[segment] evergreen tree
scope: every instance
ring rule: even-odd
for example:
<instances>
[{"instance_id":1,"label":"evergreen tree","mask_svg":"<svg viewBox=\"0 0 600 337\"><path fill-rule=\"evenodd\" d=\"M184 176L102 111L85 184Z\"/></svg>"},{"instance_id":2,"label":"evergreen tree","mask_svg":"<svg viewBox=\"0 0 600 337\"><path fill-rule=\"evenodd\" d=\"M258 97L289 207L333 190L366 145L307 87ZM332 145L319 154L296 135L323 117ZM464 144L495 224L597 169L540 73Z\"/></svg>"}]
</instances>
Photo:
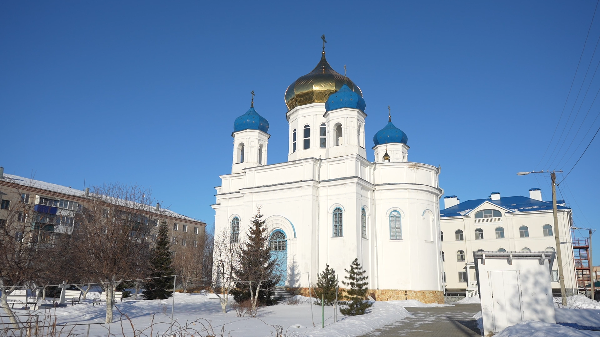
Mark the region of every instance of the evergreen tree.
<instances>
[{"instance_id":1,"label":"evergreen tree","mask_svg":"<svg viewBox=\"0 0 600 337\"><path fill-rule=\"evenodd\" d=\"M347 291L345 297L348 301L346 305L339 310L342 314L351 316L364 314L367 309L372 306L372 303L365 301L368 289L367 288L368 283L367 281L368 277L364 275L366 273L356 258L352 263L349 271L345 270L348 275L345 277L346 281L342 281L343 285L351 287Z\"/></svg>"},{"instance_id":2,"label":"evergreen tree","mask_svg":"<svg viewBox=\"0 0 600 337\"><path fill-rule=\"evenodd\" d=\"M251 299L250 284L252 288L252 293L256 296L257 287L259 282L261 282L258 297L258 303L265 305L270 305L274 304L271 298L274 288L279 281L280 277L276 272L277 262L271 255L268 243L268 235L266 226L259 208L257 213L254 217L247 236L247 241L241 245L240 249L239 262L238 267L234 269L234 274L237 281L232 293L236 302L240 303L245 301Z\"/></svg>"},{"instance_id":3,"label":"evergreen tree","mask_svg":"<svg viewBox=\"0 0 600 337\"><path fill-rule=\"evenodd\" d=\"M166 223L160 225L155 246L152 250L151 255L151 272L150 277L153 277L146 282L145 283L145 289L143 292L144 298L149 300L158 299L167 299L172 295L172 291L168 291L173 287L173 277L172 258L170 248L169 232Z\"/></svg>"},{"instance_id":4,"label":"evergreen tree","mask_svg":"<svg viewBox=\"0 0 600 337\"><path fill-rule=\"evenodd\" d=\"M333 305L335 301L336 297L336 289L338 286L338 281L334 269L330 268L327 263L324 271L318 275L318 279L317 284L315 289L315 293L319 306L322 298L324 299L324 305L329 306Z\"/></svg>"}]
</instances>

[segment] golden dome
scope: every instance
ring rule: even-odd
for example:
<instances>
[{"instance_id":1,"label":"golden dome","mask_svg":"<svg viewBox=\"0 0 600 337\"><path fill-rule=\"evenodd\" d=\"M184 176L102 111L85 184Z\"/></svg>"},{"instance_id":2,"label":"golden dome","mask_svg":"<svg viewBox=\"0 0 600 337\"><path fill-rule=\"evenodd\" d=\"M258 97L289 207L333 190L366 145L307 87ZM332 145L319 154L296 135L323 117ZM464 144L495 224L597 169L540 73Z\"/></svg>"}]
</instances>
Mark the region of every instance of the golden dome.
<instances>
[{"instance_id":1,"label":"golden dome","mask_svg":"<svg viewBox=\"0 0 600 337\"><path fill-rule=\"evenodd\" d=\"M323 52L320 62L317 65L311 72L299 78L288 87L285 94L285 101L289 111L296 107L313 103L325 103L330 95L338 91L345 83L351 89L362 97L362 92L359 87L354 84L351 80L332 69L325 57L325 52Z\"/></svg>"}]
</instances>

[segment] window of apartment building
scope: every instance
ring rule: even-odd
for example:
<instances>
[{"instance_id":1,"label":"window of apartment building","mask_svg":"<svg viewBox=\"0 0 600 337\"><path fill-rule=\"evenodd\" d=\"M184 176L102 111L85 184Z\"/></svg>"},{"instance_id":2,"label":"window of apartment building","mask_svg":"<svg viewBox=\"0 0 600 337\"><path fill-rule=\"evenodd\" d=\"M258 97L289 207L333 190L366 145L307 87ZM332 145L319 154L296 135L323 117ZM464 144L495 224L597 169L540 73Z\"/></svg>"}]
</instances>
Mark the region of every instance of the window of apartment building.
<instances>
[{"instance_id":1,"label":"window of apartment building","mask_svg":"<svg viewBox=\"0 0 600 337\"><path fill-rule=\"evenodd\" d=\"M2 200L0 204L0 209L9 209L10 201L11 200Z\"/></svg>"},{"instance_id":2,"label":"window of apartment building","mask_svg":"<svg viewBox=\"0 0 600 337\"><path fill-rule=\"evenodd\" d=\"M194 227L194 234L198 235L199 233L199 228L198 227Z\"/></svg>"},{"instance_id":3,"label":"window of apartment building","mask_svg":"<svg viewBox=\"0 0 600 337\"><path fill-rule=\"evenodd\" d=\"M320 126L320 148L326 148L326 124L324 123L323 122Z\"/></svg>"},{"instance_id":4,"label":"window of apartment building","mask_svg":"<svg viewBox=\"0 0 600 337\"><path fill-rule=\"evenodd\" d=\"M187 232L187 225L183 224L182 227L183 232Z\"/></svg>"},{"instance_id":5,"label":"window of apartment building","mask_svg":"<svg viewBox=\"0 0 600 337\"><path fill-rule=\"evenodd\" d=\"M4 219L0 219L0 228L4 228L6 225L6 220Z\"/></svg>"},{"instance_id":6,"label":"window of apartment building","mask_svg":"<svg viewBox=\"0 0 600 337\"><path fill-rule=\"evenodd\" d=\"M459 282L466 283L467 281L467 272L458 272L458 274Z\"/></svg>"},{"instance_id":7,"label":"window of apartment building","mask_svg":"<svg viewBox=\"0 0 600 337\"><path fill-rule=\"evenodd\" d=\"M475 240L482 240L484 238L483 234L483 230L481 228L477 228L475 231Z\"/></svg>"},{"instance_id":8,"label":"window of apartment building","mask_svg":"<svg viewBox=\"0 0 600 337\"><path fill-rule=\"evenodd\" d=\"M521 239L522 238L529 237L528 227L526 226L521 226L519 229Z\"/></svg>"},{"instance_id":9,"label":"window of apartment building","mask_svg":"<svg viewBox=\"0 0 600 337\"><path fill-rule=\"evenodd\" d=\"M455 237L456 241L462 241L464 240L463 231L459 229L460 230L455 231Z\"/></svg>"},{"instance_id":10,"label":"window of apartment building","mask_svg":"<svg viewBox=\"0 0 600 337\"><path fill-rule=\"evenodd\" d=\"M557 282L559 281L559 277L558 270L552 270L551 273L551 281L553 282Z\"/></svg>"},{"instance_id":11,"label":"window of apartment building","mask_svg":"<svg viewBox=\"0 0 600 337\"><path fill-rule=\"evenodd\" d=\"M543 226L543 235L547 237L548 236L552 236L553 234L552 226L548 224L547 224Z\"/></svg>"},{"instance_id":12,"label":"window of apartment building","mask_svg":"<svg viewBox=\"0 0 600 337\"><path fill-rule=\"evenodd\" d=\"M176 237L172 237L172 243L173 245L177 245L178 241Z\"/></svg>"},{"instance_id":13,"label":"window of apartment building","mask_svg":"<svg viewBox=\"0 0 600 337\"><path fill-rule=\"evenodd\" d=\"M440 241L443 241L444 236L443 235L443 231L441 231L440 234Z\"/></svg>"},{"instance_id":14,"label":"window of apartment building","mask_svg":"<svg viewBox=\"0 0 600 337\"><path fill-rule=\"evenodd\" d=\"M177 231L178 229L178 225L179 224L175 223L173 225L173 231Z\"/></svg>"},{"instance_id":15,"label":"window of apartment building","mask_svg":"<svg viewBox=\"0 0 600 337\"><path fill-rule=\"evenodd\" d=\"M504 228L502 227L498 227L495 229L496 239L501 239L505 237L504 234Z\"/></svg>"},{"instance_id":16,"label":"window of apartment building","mask_svg":"<svg viewBox=\"0 0 600 337\"><path fill-rule=\"evenodd\" d=\"M29 202L29 194L25 193L21 194L21 199L23 203L28 204Z\"/></svg>"},{"instance_id":17,"label":"window of apartment building","mask_svg":"<svg viewBox=\"0 0 600 337\"><path fill-rule=\"evenodd\" d=\"M457 250L457 262L464 262L465 260L465 252L463 250L459 250L458 252Z\"/></svg>"},{"instance_id":18,"label":"window of apartment building","mask_svg":"<svg viewBox=\"0 0 600 337\"><path fill-rule=\"evenodd\" d=\"M181 240L182 246L186 246L186 239L184 238Z\"/></svg>"},{"instance_id":19,"label":"window of apartment building","mask_svg":"<svg viewBox=\"0 0 600 337\"><path fill-rule=\"evenodd\" d=\"M193 242L193 247L198 247L198 243L195 239Z\"/></svg>"},{"instance_id":20,"label":"window of apartment building","mask_svg":"<svg viewBox=\"0 0 600 337\"><path fill-rule=\"evenodd\" d=\"M310 147L310 127L309 125L305 125L304 128L304 139L303 148L305 149L309 149Z\"/></svg>"}]
</instances>

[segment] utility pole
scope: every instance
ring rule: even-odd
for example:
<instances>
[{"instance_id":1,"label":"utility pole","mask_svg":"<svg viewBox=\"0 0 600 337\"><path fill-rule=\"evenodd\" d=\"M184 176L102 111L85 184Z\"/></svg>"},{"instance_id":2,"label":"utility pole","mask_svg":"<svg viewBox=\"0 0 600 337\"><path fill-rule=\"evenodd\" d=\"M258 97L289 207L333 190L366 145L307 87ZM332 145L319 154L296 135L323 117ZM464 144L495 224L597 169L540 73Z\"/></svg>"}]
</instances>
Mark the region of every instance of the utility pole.
<instances>
[{"instance_id":1,"label":"utility pole","mask_svg":"<svg viewBox=\"0 0 600 337\"><path fill-rule=\"evenodd\" d=\"M592 259L592 233L593 233L592 229L588 229L589 235L589 243L588 256L590 271L591 291L591 299L595 301L595 292L594 275Z\"/></svg>"},{"instance_id":2,"label":"utility pole","mask_svg":"<svg viewBox=\"0 0 600 337\"><path fill-rule=\"evenodd\" d=\"M557 258L559 277L559 281L561 289L562 306L566 307L567 303L563 267L561 248L560 235L558 221L557 211L556 190L556 172L563 172L561 171L541 171L519 172L518 171L517 175L527 175L531 173L550 173L552 184L552 200L553 210L554 228L554 232L556 247Z\"/></svg>"}]
</instances>

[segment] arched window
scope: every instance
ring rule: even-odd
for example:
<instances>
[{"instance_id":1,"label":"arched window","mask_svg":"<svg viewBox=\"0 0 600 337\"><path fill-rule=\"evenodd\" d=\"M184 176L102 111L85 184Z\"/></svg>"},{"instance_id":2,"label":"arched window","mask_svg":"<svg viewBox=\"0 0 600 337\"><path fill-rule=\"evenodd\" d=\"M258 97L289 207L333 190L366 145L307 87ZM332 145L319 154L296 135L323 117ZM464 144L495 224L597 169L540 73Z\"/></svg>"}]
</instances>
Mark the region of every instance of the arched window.
<instances>
[{"instance_id":1,"label":"arched window","mask_svg":"<svg viewBox=\"0 0 600 337\"><path fill-rule=\"evenodd\" d=\"M230 236L231 242L238 242L239 238L239 219L238 217L234 217L231 222L231 231Z\"/></svg>"},{"instance_id":2,"label":"arched window","mask_svg":"<svg viewBox=\"0 0 600 337\"><path fill-rule=\"evenodd\" d=\"M320 126L320 148L326 148L326 124L324 123L323 122Z\"/></svg>"},{"instance_id":3,"label":"arched window","mask_svg":"<svg viewBox=\"0 0 600 337\"><path fill-rule=\"evenodd\" d=\"M441 231L440 234L440 241L443 241L444 236L443 235L443 231Z\"/></svg>"},{"instance_id":4,"label":"arched window","mask_svg":"<svg viewBox=\"0 0 600 337\"><path fill-rule=\"evenodd\" d=\"M305 125L304 128L304 149L309 149L310 147L310 127L309 125Z\"/></svg>"},{"instance_id":5,"label":"arched window","mask_svg":"<svg viewBox=\"0 0 600 337\"><path fill-rule=\"evenodd\" d=\"M464 262L465 260L465 254L463 250L459 250L458 252L457 250L457 262Z\"/></svg>"},{"instance_id":6,"label":"arched window","mask_svg":"<svg viewBox=\"0 0 600 337\"><path fill-rule=\"evenodd\" d=\"M263 145L261 145L263 144L259 145L258 156L258 162L259 164L263 164Z\"/></svg>"},{"instance_id":7,"label":"arched window","mask_svg":"<svg viewBox=\"0 0 600 337\"><path fill-rule=\"evenodd\" d=\"M357 133L357 145L359 146L363 145L361 143L361 129L362 125L360 124L358 124Z\"/></svg>"},{"instance_id":8,"label":"arched window","mask_svg":"<svg viewBox=\"0 0 600 337\"><path fill-rule=\"evenodd\" d=\"M520 236L521 238L528 237L529 237L528 227L526 226L522 226L519 228Z\"/></svg>"},{"instance_id":9,"label":"arched window","mask_svg":"<svg viewBox=\"0 0 600 337\"><path fill-rule=\"evenodd\" d=\"M546 236L552 236L553 234L552 226L548 224L547 224L543 226L543 235Z\"/></svg>"},{"instance_id":10,"label":"arched window","mask_svg":"<svg viewBox=\"0 0 600 337\"><path fill-rule=\"evenodd\" d=\"M481 210L477 212L476 211L475 217L476 219L485 218L502 217L502 215L500 211L491 209L484 209L486 210Z\"/></svg>"},{"instance_id":11,"label":"arched window","mask_svg":"<svg viewBox=\"0 0 600 337\"><path fill-rule=\"evenodd\" d=\"M399 212L397 211L392 211L389 216L390 235L390 239L393 240L401 240L402 238L401 221L401 216Z\"/></svg>"},{"instance_id":12,"label":"arched window","mask_svg":"<svg viewBox=\"0 0 600 337\"><path fill-rule=\"evenodd\" d=\"M445 254L443 250L441 253L442 262L445 262Z\"/></svg>"},{"instance_id":13,"label":"arched window","mask_svg":"<svg viewBox=\"0 0 600 337\"><path fill-rule=\"evenodd\" d=\"M505 237L504 234L504 228L502 227L498 227L495 229L496 239L501 239Z\"/></svg>"},{"instance_id":14,"label":"arched window","mask_svg":"<svg viewBox=\"0 0 600 337\"><path fill-rule=\"evenodd\" d=\"M482 240L484 238L483 234L483 230L481 228L477 228L475 231L475 240Z\"/></svg>"},{"instance_id":15,"label":"arched window","mask_svg":"<svg viewBox=\"0 0 600 337\"><path fill-rule=\"evenodd\" d=\"M295 128L292 133L292 143L293 147L292 149L292 153L296 152L296 139L297 135L296 135L297 133Z\"/></svg>"},{"instance_id":16,"label":"arched window","mask_svg":"<svg viewBox=\"0 0 600 337\"><path fill-rule=\"evenodd\" d=\"M279 230L276 230L271 236L269 242L270 250L273 251L285 251L287 247L286 248L287 243L286 238L284 233Z\"/></svg>"},{"instance_id":17,"label":"arched window","mask_svg":"<svg viewBox=\"0 0 600 337\"><path fill-rule=\"evenodd\" d=\"M342 125L338 123L337 123L334 128L335 132L335 146L339 146L342 145L343 140L342 135Z\"/></svg>"},{"instance_id":18,"label":"arched window","mask_svg":"<svg viewBox=\"0 0 600 337\"><path fill-rule=\"evenodd\" d=\"M367 237L367 227L366 220L367 222L366 216L366 212L364 208L362 208L361 213L361 232L362 238L366 239Z\"/></svg>"},{"instance_id":19,"label":"arched window","mask_svg":"<svg viewBox=\"0 0 600 337\"><path fill-rule=\"evenodd\" d=\"M531 251L531 249L527 247L524 247L521 251L521 252L530 253Z\"/></svg>"},{"instance_id":20,"label":"arched window","mask_svg":"<svg viewBox=\"0 0 600 337\"><path fill-rule=\"evenodd\" d=\"M464 239L463 235L463 231L459 229L460 230L455 231L455 237L456 241L463 241Z\"/></svg>"},{"instance_id":21,"label":"arched window","mask_svg":"<svg viewBox=\"0 0 600 337\"><path fill-rule=\"evenodd\" d=\"M244 161L244 154L245 150L244 143L240 143L238 146L238 163L243 163Z\"/></svg>"},{"instance_id":22,"label":"arched window","mask_svg":"<svg viewBox=\"0 0 600 337\"><path fill-rule=\"evenodd\" d=\"M499 252L505 252L507 251L503 248L499 248L498 251Z\"/></svg>"},{"instance_id":23,"label":"arched window","mask_svg":"<svg viewBox=\"0 0 600 337\"><path fill-rule=\"evenodd\" d=\"M555 249L552 247L548 247L544 250L547 252L555 252Z\"/></svg>"},{"instance_id":24,"label":"arched window","mask_svg":"<svg viewBox=\"0 0 600 337\"><path fill-rule=\"evenodd\" d=\"M333 237L342 237L343 235L343 219L342 215L343 215L342 209L338 207L333 212Z\"/></svg>"}]
</instances>

